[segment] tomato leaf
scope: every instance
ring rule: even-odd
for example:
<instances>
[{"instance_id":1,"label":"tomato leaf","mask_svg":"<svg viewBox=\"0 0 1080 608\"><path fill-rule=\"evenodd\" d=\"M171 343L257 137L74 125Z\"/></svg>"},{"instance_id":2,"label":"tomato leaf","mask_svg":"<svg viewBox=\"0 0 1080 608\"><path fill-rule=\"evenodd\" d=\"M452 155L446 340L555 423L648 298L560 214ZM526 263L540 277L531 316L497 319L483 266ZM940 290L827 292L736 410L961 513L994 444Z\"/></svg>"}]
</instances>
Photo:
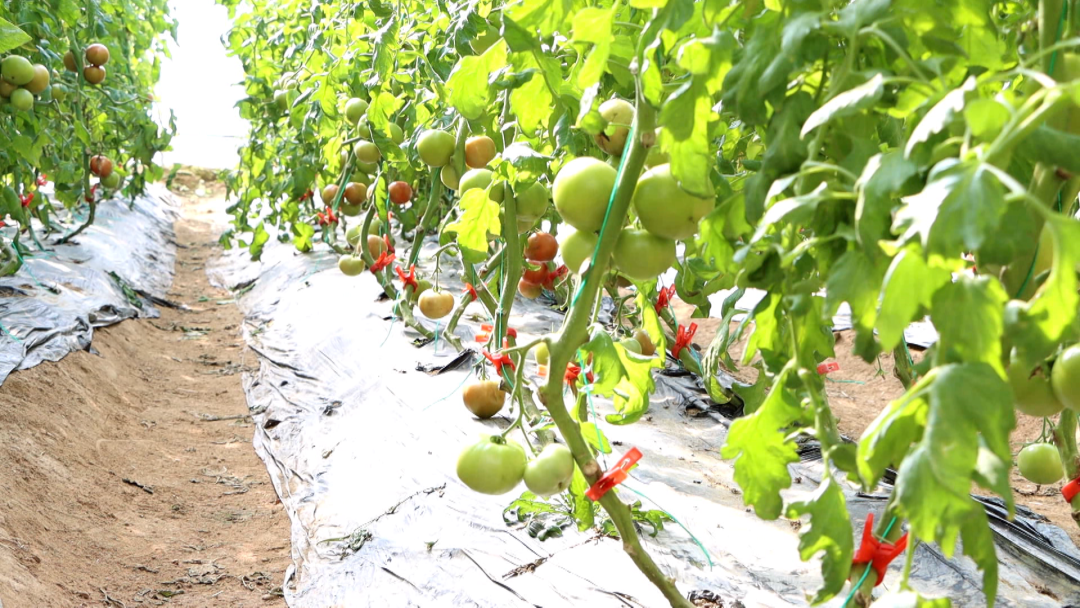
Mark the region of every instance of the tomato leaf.
<instances>
[{"instance_id":1,"label":"tomato leaf","mask_svg":"<svg viewBox=\"0 0 1080 608\"><path fill-rule=\"evenodd\" d=\"M793 519L810 514L810 525L801 527L799 547L801 559L807 562L819 554L823 554L821 567L824 583L812 600L813 605L819 604L831 598L844 588L850 571L854 551L853 530L847 509L843 488L828 475L806 501L790 504L786 516Z\"/></svg>"},{"instance_id":2,"label":"tomato leaf","mask_svg":"<svg viewBox=\"0 0 1080 608\"><path fill-rule=\"evenodd\" d=\"M501 224L499 217L499 205L490 199L486 190L476 188L465 192L458 204L461 213L457 220L447 225L445 231L457 233L457 244L467 252L470 261L481 261L487 257L488 250L489 234L500 234Z\"/></svg>"},{"instance_id":3,"label":"tomato leaf","mask_svg":"<svg viewBox=\"0 0 1080 608\"><path fill-rule=\"evenodd\" d=\"M877 73L863 84L854 87L837 95L824 104L809 117L802 126L800 136L804 137L816 128L826 124L833 119L851 115L875 104L881 97L884 91L884 80L881 73Z\"/></svg>"},{"instance_id":4,"label":"tomato leaf","mask_svg":"<svg viewBox=\"0 0 1080 608\"><path fill-rule=\"evenodd\" d=\"M490 75L506 66L507 54L506 46L501 40L488 49L480 56L464 56L458 62L446 83L450 96L449 101L462 115L471 120L479 119L484 113L492 100L492 88L489 84Z\"/></svg>"},{"instance_id":5,"label":"tomato leaf","mask_svg":"<svg viewBox=\"0 0 1080 608\"><path fill-rule=\"evenodd\" d=\"M1003 333L1003 307L1008 298L999 280L984 276L977 278L962 276L954 282L947 283L932 296L931 318L939 334L938 349L944 361L982 361L1003 375L1001 337Z\"/></svg>"},{"instance_id":6,"label":"tomato leaf","mask_svg":"<svg viewBox=\"0 0 1080 608\"><path fill-rule=\"evenodd\" d=\"M596 424L592 422L582 422L580 425L582 435L589 444L600 453L607 454L611 454L611 447L607 438Z\"/></svg>"},{"instance_id":7,"label":"tomato leaf","mask_svg":"<svg viewBox=\"0 0 1080 608\"><path fill-rule=\"evenodd\" d=\"M611 397L617 413L606 416L608 422L614 424L629 424L639 419L649 408L649 395L656 387L651 373L652 369L662 367L663 363L661 357L645 357L628 351L620 344L615 344L609 334L599 327L594 331L590 342L580 349L579 356L584 360L584 353L592 353L592 369L595 375L594 382L586 387L596 396Z\"/></svg>"},{"instance_id":8,"label":"tomato leaf","mask_svg":"<svg viewBox=\"0 0 1080 608\"><path fill-rule=\"evenodd\" d=\"M0 53L6 53L31 41L31 37L18 27L5 19L0 18Z\"/></svg>"},{"instance_id":9,"label":"tomato leaf","mask_svg":"<svg viewBox=\"0 0 1080 608\"><path fill-rule=\"evenodd\" d=\"M930 306L932 297L937 288L950 280L950 274L946 271L928 266L917 245L911 245L900 252L893 260L885 275L880 310L875 324L883 350L890 350L900 343L907 325L918 318L919 311Z\"/></svg>"},{"instance_id":10,"label":"tomato leaf","mask_svg":"<svg viewBox=\"0 0 1080 608\"><path fill-rule=\"evenodd\" d=\"M732 424L726 443L721 449L721 457L734 460L735 471L734 478L743 492L745 504L753 506L758 517L770 520L778 518L782 512L783 502L780 491L790 487L791 481L788 465L799 461L796 444L788 438L785 429L804 416L797 396L785 386L791 367L784 369L774 380L771 391L759 408L753 413L738 419Z\"/></svg>"},{"instance_id":11,"label":"tomato leaf","mask_svg":"<svg viewBox=\"0 0 1080 608\"><path fill-rule=\"evenodd\" d=\"M976 89L976 81L975 77L970 77L959 87L946 94L922 119L915 128L907 142L905 149L905 156L910 158L919 144L929 141L932 136L944 130L951 122L956 114L963 110L968 96Z\"/></svg>"},{"instance_id":12,"label":"tomato leaf","mask_svg":"<svg viewBox=\"0 0 1080 608\"><path fill-rule=\"evenodd\" d=\"M588 53L577 75L577 85L583 89L588 88L596 84L604 74L613 38L612 33L612 26L616 12L619 7L619 3L613 3L610 9L589 7L578 11L573 18L573 32L571 43L587 43L592 45L592 49Z\"/></svg>"}]
</instances>

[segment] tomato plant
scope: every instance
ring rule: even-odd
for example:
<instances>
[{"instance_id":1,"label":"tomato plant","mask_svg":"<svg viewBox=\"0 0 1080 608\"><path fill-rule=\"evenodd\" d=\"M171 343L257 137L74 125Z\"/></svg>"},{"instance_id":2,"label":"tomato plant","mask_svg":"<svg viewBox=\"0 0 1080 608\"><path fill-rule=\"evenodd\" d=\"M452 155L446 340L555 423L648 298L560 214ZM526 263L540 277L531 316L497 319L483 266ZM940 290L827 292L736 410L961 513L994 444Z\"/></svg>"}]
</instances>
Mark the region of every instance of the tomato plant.
<instances>
[{"instance_id":1,"label":"tomato plant","mask_svg":"<svg viewBox=\"0 0 1080 608\"><path fill-rule=\"evenodd\" d=\"M157 125L151 112L152 95L165 45L164 35L175 35L176 23L170 19L166 0L85 1L77 3L36 0L13 0L0 6L0 96L0 148L0 211L8 225L19 225L10 245L0 240L3 250L14 247L29 255L33 252L20 241L24 234L40 246L31 218L36 218L47 233L62 229L50 222L57 202L70 210L86 206L86 222L61 238L62 242L78 234L93 222L99 196L122 187L128 196L143 192L147 184L160 180L165 173L154 162L155 155L166 149L176 128L171 119L167 125ZM49 197L37 190L47 176L56 187ZM103 67L108 62L112 77L106 81ZM5 272L17 270L18 265L5 267ZM90 180L99 178L101 190Z\"/></svg>"},{"instance_id":2,"label":"tomato plant","mask_svg":"<svg viewBox=\"0 0 1080 608\"><path fill-rule=\"evenodd\" d=\"M929 3L906 0L697 2L682 0L582 3L518 0L445 6L420 0L363 4L334 0L307 5L220 0L237 19L228 44L248 72L242 115L254 125L238 171L229 176L234 224L222 242L242 245L257 259L273 225L302 252L319 246L363 258L403 321L431 341L435 332L413 316L413 305L428 279L414 276L425 237L439 238L433 280L443 255L454 256L469 287L437 330L448 343L461 346L454 330L467 306L480 306L493 321L483 372L503 376L516 419L504 435L465 449L457 471L465 485L486 493L509 492L550 444L566 445L575 463L570 514L583 529L595 526L619 535L631 559L675 607L688 602L642 547L634 522L649 518L610 492L593 501L584 492L601 477L602 424L631 424L647 413L654 374L669 351L721 403L742 397L716 380L717 370L753 364L760 372L722 448L747 505L764 519L802 518L801 558L822 557L818 604L841 594L867 605L874 583L865 564L853 564L855 534L843 490L851 482L870 492L894 466L897 482L874 533L893 542L907 530L913 541L938 543L950 557L958 545L984 572L984 594L994 604L998 566L985 509L969 495L975 484L1002 497L1012 510L1010 437L1018 411L1046 416L1066 478L1079 478L1075 380L1080 223L1074 218L1080 183L1080 56L1076 37L1080 11L1073 0L1030 3ZM831 321L843 303L851 308L854 353L868 361L892 352L905 394L886 408L855 444L841 437L817 366L837 351ZM343 222L318 224L309 192L324 174L340 186L363 178L369 185L358 231ZM507 324L517 293L534 298L546 288L567 312L560 330L519 347ZM826 465L818 491L800 500L785 500L799 441L816 441ZM701 351L668 306L676 295L699 315L747 319ZM909 357L903 330L928 315L940 337L917 367ZM542 343L549 354L547 377L526 382L521 369L525 354ZM599 419L567 394L610 397L615 412ZM527 242L538 233L560 235L559 266ZM412 205L392 208L391 183L412 185ZM616 304L613 323L596 323L595 312L604 293ZM734 308L747 288L765 294L749 311ZM362 118L341 110L352 98L368 104ZM708 298L724 290L734 291L717 312ZM504 438L513 431L527 439L529 453ZM746 346L738 360L728 351L744 337ZM365 247L374 234L387 246Z\"/></svg>"}]
</instances>

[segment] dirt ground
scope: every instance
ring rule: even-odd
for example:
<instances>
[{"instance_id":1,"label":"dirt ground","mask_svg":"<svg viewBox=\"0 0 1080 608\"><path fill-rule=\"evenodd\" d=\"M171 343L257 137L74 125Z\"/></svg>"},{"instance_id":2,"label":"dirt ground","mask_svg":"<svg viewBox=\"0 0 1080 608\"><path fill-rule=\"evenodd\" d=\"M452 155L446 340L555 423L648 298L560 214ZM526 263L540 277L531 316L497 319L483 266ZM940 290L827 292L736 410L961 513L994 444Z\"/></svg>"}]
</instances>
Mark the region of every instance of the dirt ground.
<instances>
[{"instance_id":1,"label":"dirt ground","mask_svg":"<svg viewBox=\"0 0 1080 608\"><path fill-rule=\"evenodd\" d=\"M190 306L190 312L161 308L162 318L127 321L95 332L92 346L99 354L78 351L60 361L13 374L0 389L0 526L0 599L4 608L173 606L178 607L284 607L280 589L289 560L289 522L251 445L252 429L241 384L241 369L256 362L239 335L241 316L227 293L211 288L203 264L219 250L209 222L212 194L191 186L176 230L179 247L175 282L167 299Z\"/></svg>"},{"instance_id":2,"label":"dirt ground","mask_svg":"<svg viewBox=\"0 0 1080 608\"><path fill-rule=\"evenodd\" d=\"M852 354L854 334L850 332L838 332L836 336L836 358L831 360L840 364L840 369L829 374L826 384L827 397L843 434L857 440L888 404L903 394L904 390L899 380L893 376L893 358L891 353L880 354L877 364L867 363ZM1047 486L1038 486L1022 478L1014 467L1012 474L1012 482L1017 502L1043 515L1067 532L1076 544L1080 547L1080 530L1071 517L1071 510L1061 497L1062 482ZM1011 437L1014 455L1027 443L1039 439L1042 429L1042 419L1018 413L1017 426ZM722 319L691 319L699 326L693 342L705 350L712 341L721 323ZM678 301L674 305L680 323L689 323L692 307ZM757 369L744 367L733 374L741 380L752 383L756 379ZM749 331L732 347L731 354L738 361L745 347ZM923 353L913 348L910 353L916 362L921 361ZM732 323L731 332L739 324Z\"/></svg>"}]
</instances>

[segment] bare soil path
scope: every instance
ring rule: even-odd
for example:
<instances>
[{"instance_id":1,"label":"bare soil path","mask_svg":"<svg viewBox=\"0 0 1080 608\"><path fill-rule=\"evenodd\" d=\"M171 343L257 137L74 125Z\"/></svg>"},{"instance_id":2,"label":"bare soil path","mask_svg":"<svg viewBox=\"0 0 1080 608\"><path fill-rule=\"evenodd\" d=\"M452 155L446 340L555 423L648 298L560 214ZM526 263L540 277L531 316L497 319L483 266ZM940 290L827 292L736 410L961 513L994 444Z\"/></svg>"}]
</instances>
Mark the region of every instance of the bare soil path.
<instances>
[{"instance_id":1,"label":"bare soil path","mask_svg":"<svg viewBox=\"0 0 1080 608\"><path fill-rule=\"evenodd\" d=\"M172 606L177 607L282 607L280 588L289 560L289 522L251 445L252 426L241 385L241 370L256 362L239 335L241 316L227 293L209 286L203 265L219 251L210 216L224 204L220 199L184 197L183 217L176 226L179 247L175 282L168 298L193 310L161 309L162 318L129 321L95 332L92 346L98 353L80 352L11 376L0 389L0 598L3 608Z\"/></svg>"}]
</instances>

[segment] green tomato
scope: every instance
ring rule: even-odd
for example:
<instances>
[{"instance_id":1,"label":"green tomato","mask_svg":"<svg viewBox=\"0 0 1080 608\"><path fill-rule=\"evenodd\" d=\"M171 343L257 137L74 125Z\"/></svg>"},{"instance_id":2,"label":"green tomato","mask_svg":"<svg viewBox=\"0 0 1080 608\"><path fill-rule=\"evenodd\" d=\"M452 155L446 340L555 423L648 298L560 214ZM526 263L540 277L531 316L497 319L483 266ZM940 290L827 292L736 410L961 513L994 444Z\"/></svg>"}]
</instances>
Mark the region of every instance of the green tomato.
<instances>
[{"instance_id":1,"label":"green tomato","mask_svg":"<svg viewBox=\"0 0 1080 608\"><path fill-rule=\"evenodd\" d=\"M377 145L369 141L361 140L354 147L354 152L357 159L361 164L361 168L365 164L372 165L376 164L382 157L381 153Z\"/></svg>"},{"instance_id":2,"label":"green tomato","mask_svg":"<svg viewBox=\"0 0 1080 608\"><path fill-rule=\"evenodd\" d=\"M611 99L602 103L599 108L599 112L606 122L609 123L606 129L594 136L597 145L608 154L618 157L623 153L629 133L629 125L634 121L635 109L633 105L623 99Z\"/></svg>"},{"instance_id":3,"label":"green tomato","mask_svg":"<svg viewBox=\"0 0 1080 608\"><path fill-rule=\"evenodd\" d=\"M1007 371L1007 376L1013 392L1015 408L1025 414L1038 417L1052 416L1062 411L1064 406L1055 396L1049 379L1039 367L1033 374L1013 359Z\"/></svg>"},{"instance_id":4,"label":"green tomato","mask_svg":"<svg viewBox=\"0 0 1080 608\"><path fill-rule=\"evenodd\" d=\"M350 217L355 217L360 215L363 210L362 206L358 205L349 205L346 201L342 200L339 206L339 209L343 215Z\"/></svg>"},{"instance_id":5,"label":"green tomato","mask_svg":"<svg viewBox=\"0 0 1080 608\"><path fill-rule=\"evenodd\" d=\"M550 355L549 348L546 342L541 342L532 349L537 363L540 365L548 365L550 360Z\"/></svg>"},{"instance_id":6,"label":"green tomato","mask_svg":"<svg viewBox=\"0 0 1080 608\"><path fill-rule=\"evenodd\" d=\"M670 163L670 155L662 151L658 143L649 149L645 162L645 167L650 169L661 165Z\"/></svg>"},{"instance_id":7,"label":"green tomato","mask_svg":"<svg viewBox=\"0 0 1080 608\"><path fill-rule=\"evenodd\" d=\"M573 274L580 274L582 266L586 261L591 259L598 243L598 236L592 232L578 231L573 232L566 236L560 245L559 251L564 263Z\"/></svg>"},{"instance_id":8,"label":"green tomato","mask_svg":"<svg viewBox=\"0 0 1080 608\"><path fill-rule=\"evenodd\" d=\"M67 88L61 85L57 84L52 86L52 98L59 102L63 102L67 98L68 94Z\"/></svg>"},{"instance_id":9,"label":"green tomato","mask_svg":"<svg viewBox=\"0 0 1080 608\"><path fill-rule=\"evenodd\" d=\"M15 55L9 55L0 62L0 76L8 82L17 86L22 86L31 82L35 75L34 66L30 61L23 57Z\"/></svg>"},{"instance_id":10,"label":"green tomato","mask_svg":"<svg viewBox=\"0 0 1080 608\"><path fill-rule=\"evenodd\" d=\"M641 343L636 339L632 337L628 338L620 339L619 343L623 346L625 350L639 354L643 354L642 347Z\"/></svg>"},{"instance_id":11,"label":"green tomato","mask_svg":"<svg viewBox=\"0 0 1080 608\"><path fill-rule=\"evenodd\" d=\"M428 167L443 167L449 164L456 145L455 137L449 132L438 130L425 130L418 139L417 147L420 158Z\"/></svg>"},{"instance_id":12,"label":"green tomato","mask_svg":"<svg viewBox=\"0 0 1080 608\"><path fill-rule=\"evenodd\" d=\"M570 450L562 444L553 443L546 446L539 455L527 464L523 477L527 488L533 493L546 498L564 491L569 487L574 474L574 461Z\"/></svg>"},{"instance_id":13,"label":"green tomato","mask_svg":"<svg viewBox=\"0 0 1080 608\"><path fill-rule=\"evenodd\" d=\"M1055 395L1062 405L1074 411L1080 412L1080 345L1073 345L1064 351L1054 364L1051 375L1051 384Z\"/></svg>"},{"instance_id":14,"label":"green tomato","mask_svg":"<svg viewBox=\"0 0 1080 608\"><path fill-rule=\"evenodd\" d=\"M515 195L515 199L517 206L517 214L519 221L534 221L544 216L547 211L549 206L550 194L547 188L539 182L535 182Z\"/></svg>"},{"instance_id":15,"label":"green tomato","mask_svg":"<svg viewBox=\"0 0 1080 608\"><path fill-rule=\"evenodd\" d=\"M483 494L500 495L512 491L522 480L527 466L525 453L522 447L517 443L498 436L484 436L479 442L463 450L459 457L456 469L459 479L472 490Z\"/></svg>"},{"instance_id":16,"label":"green tomato","mask_svg":"<svg viewBox=\"0 0 1080 608\"><path fill-rule=\"evenodd\" d=\"M649 170L639 179L633 197L633 205L644 229L657 236L677 240L689 238L698 232L698 222L714 208L716 202L711 198L701 198L687 192L681 188L671 172L670 164L664 164Z\"/></svg>"},{"instance_id":17,"label":"green tomato","mask_svg":"<svg viewBox=\"0 0 1080 608\"><path fill-rule=\"evenodd\" d=\"M417 282L417 287L414 289L410 287L411 292L408 295L409 302L413 304L417 304L421 295L430 289L432 286L431 282L425 279L419 279Z\"/></svg>"},{"instance_id":18,"label":"green tomato","mask_svg":"<svg viewBox=\"0 0 1080 608\"><path fill-rule=\"evenodd\" d=\"M442 167L440 171L440 180L446 188L452 191L457 191L460 186L460 176L456 169L451 165L448 164Z\"/></svg>"},{"instance_id":19,"label":"green tomato","mask_svg":"<svg viewBox=\"0 0 1080 608\"><path fill-rule=\"evenodd\" d=\"M1064 471L1059 453L1055 446L1047 443L1038 443L1027 446L1020 451L1018 458L1018 467L1022 476L1031 482L1042 485L1046 485L1055 483L1064 477Z\"/></svg>"},{"instance_id":20,"label":"green tomato","mask_svg":"<svg viewBox=\"0 0 1080 608\"><path fill-rule=\"evenodd\" d=\"M488 25L478 36L469 42L471 48L476 55L481 55L497 42L501 37L498 30Z\"/></svg>"},{"instance_id":21,"label":"green tomato","mask_svg":"<svg viewBox=\"0 0 1080 608\"><path fill-rule=\"evenodd\" d=\"M626 228L621 234L614 251L614 261L618 270L633 280L646 281L654 279L673 266L676 262L676 246L675 241L657 236L645 230Z\"/></svg>"},{"instance_id":22,"label":"green tomato","mask_svg":"<svg viewBox=\"0 0 1080 608\"><path fill-rule=\"evenodd\" d=\"M399 145L404 142L404 133L401 127L397 124L393 122L388 123L388 128L390 135L391 141Z\"/></svg>"},{"instance_id":23,"label":"green tomato","mask_svg":"<svg viewBox=\"0 0 1080 608\"><path fill-rule=\"evenodd\" d=\"M274 94L274 102L279 110L283 111L288 110L289 106L288 92L284 90L277 90Z\"/></svg>"},{"instance_id":24,"label":"green tomato","mask_svg":"<svg viewBox=\"0 0 1080 608\"><path fill-rule=\"evenodd\" d=\"M494 201L501 203L505 194L504 189L501 184L504 182L499 182L492 186L493 176L493 171L486 169L470 169L463 174L459 181L459 191L463 193L474 188L488 189L489 198Z\"/></svg>"},{"instance_id":25,"label":"green tomato","mask_svg":"<svg viewBox=\"0 0 1080 608\"><path fill-rule=\"evenodd\" d=\"M614 168L600 160L589 157L581 157L570 161L560 169L553 183L553 198L555 206L565 222L579 230L590 232L599 231L603 224L608 204L616 182L617 172Z\"/></svg>"},{"instance_id":26,"label":"green tomato","mask_svg":"<svg viewBox=\"0 0 1080 608\"><path fill-rule=\"evenodd\" d=\"M358 244L362 234L362 225L354 225L348 229L346 236L346 240L351 247L355 247Z\"/></svg>"},{"instance_id":27,"label":"green tomato","mask_svg":"<svg viewBox=\"0 0 1080 608\"><path fill-rule=\"evenodd\" d=\"M367 101L359 98L351 98L346 102L345 111L346 118L352 125L357 125L366 112L369 105Z\"/></svg>"},{"instance_id":28,"label":"green tomato","mask_svg":"<svg viewBox=\"0 0 1080 608\"><path fill-rule=\"evenodd\" d=\"M17 88L11 95L10 100L12 104L16 109L24 112L32 109L34 104L34 95L24 88Z\"/></svg>"},{"instance_id":29,"label":"green tomato","mask_svg":"<svg viewBox=\"0 0 1080 608\"><path fill-rule=\"evenodd\" d=\"M348 276L357 276L364 272L366 266L364 261L360 255L354 255L348 254L342 256L339 260L338 266L342 273Z\"/></svg>"},{"instance_id":30,"label":"green tomato","mask_svg":"<svg viewBox=\"0 0 1080 608\"><path fill-rule=\"evenodd\" d=\"M121 180L119 173L117 171L113 171L103 178L101 180L102 185L106 188L112 190L117 188L120 186Z\"/></svg>"}]
</instances>

